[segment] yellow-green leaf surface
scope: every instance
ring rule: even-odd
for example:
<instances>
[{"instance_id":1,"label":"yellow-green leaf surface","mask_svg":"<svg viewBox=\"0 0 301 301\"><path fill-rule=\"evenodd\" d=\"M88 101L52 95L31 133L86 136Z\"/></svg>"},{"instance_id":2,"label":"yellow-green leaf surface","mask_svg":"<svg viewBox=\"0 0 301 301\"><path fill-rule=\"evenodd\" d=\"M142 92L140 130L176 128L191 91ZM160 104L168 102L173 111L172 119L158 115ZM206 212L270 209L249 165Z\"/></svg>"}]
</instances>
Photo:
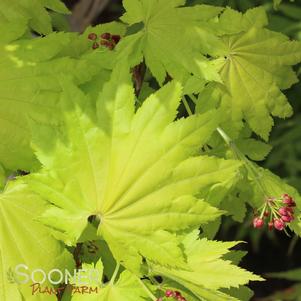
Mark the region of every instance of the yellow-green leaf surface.
<instances>
[{"instance_id":1,"label":"yellow-green leaf surface","mask_svg":"<svg viewBox=\"0 0 301 301\"><path fill-rule=\"evenodd\" d=\"M198 239L198 231L195 231L185 237L182 242L184 247L184 251L187 258L187 266L185 270L168 268L156 265L151 265L151 268L154 274L164 275L170 279L179 283L188 289L201 300L214 300L213 297L216 293L216 300L233 300L230 296L222 296L221 299L218 299L219 294L224 295L218 290L224 288L237 287L246 284L250 281L262 281L260 277L253 274L234 265L229 261L223 259L222 257L229 252L229 249L235 246L238 242L226 242L210 241L206 239Z\"/></svg>"},{"instance_id":2,"label":"yellow-green leaf surface","mask_svg":"<svg viewBox=\"0 0 301 301\"><path fill-rule=\"evenodd\" d=\"M23 269L19 270L28 274L35 269L42 269L47 273L52 269L69 269L72 273L73 263L72 256L66 251L61 243L54 239L46 227L35 220L45 209L45 203L38 195L31 193L23 184L19 184L12 183L4 192L0 194L0 299L4 301L8 301L12 300L17 301L43 301L44 295L36 295L32 296L31 285L33 284L31 280L25 284L17 284L17 281L22 281L25 279L19 279L15 273L15 267L20 264L24 264L29 268L27 272ZM56 300L54 296L48 296L48 300Z\"/></svg>"},{"instance_id":3,"label":"yellow-green leaf surface","mask_svg":"<svg viewBox=\"0 0 301 301\"><path fill-rule=\"evenodd\" d=\"M58 74L63 73L75 78L77 83L82 83L87 81L95 74L96 64L88 64L88 55L81 59L74 59L67 57L61 57L61 53L69 44L75 38L73 34L52 34L44 38L39 38L27 40L21 40L8 44L0 45L0 62L1 66L0 73L0 137L1 141L0 148L0 162L6 169L11 170L21 169L26 170L30 170L38 164L30 147L30 132L28 124L28 119L33 118L50 122L57 119L59 115L59 94L61 90L57 76ZM93 57L97 56L97 53L89 55Z\"/></svg>"},{"instance_id":4,"label":"yellow-green leaf surface","mask_svg":"<svg viewBox=\"0 0 301 301\"><path fill-rule=\"evenodd\" d=\"M60 0L21 0L23 1L15 0L1 0L0 5L0 26L1 32L0 43L13 41L24 35L28 29L36 32L40 34L48 34L52 32L51 18L47 10L48 9L60 13L67 14L68 10Z\"/></svg>"},{"instance_id":5,"label":"yellow-green leaf surface","mask_svg":"<svg viewBox=\"0 0 301 301\"><path fill-rule=\"evenodd\" d=\"M6 173L5 171L1 165L0 163L0 189L1 189L5 186L6 178Z\"/></svg>"},{"instance_id":6,"label":"yellow-green leaf surface","mask_svg":"<svg viewBox=\"0 0 301 301\"><path fill-rule=\"evenodd\" d=\"M61 80L63 86L62 101L65 105L65 127L56 129L38 123L34 126L34 145L37 156L44 167L42 171L28 176L28 181L33 189L37 191L53 204L42 218L44 222L57 230L56 234L70 244L74 244L85 228L89 216L96 215L100 221L98 232L107 242L116 259L134 265L139 264L140 254L151 260L162 264L182 265L184 261L182 251L178 244L176 232L197 227L214 219L222 213L195 197L202 188L223 182L226 176L229 180L233 179L240 164L235 161L226 161L215 158L197 156L200 148L210 137L217 126L220 114L214 110L208 113L174 121L181 98L181 85L172 81L147 99L136 113L134 109L134 94L127 68L117 69L113 72L111 80L106 84L97 101L97 117L92 107L88 105L84 94L67 81Z\"/></svg>"},{"instance_id":7,"label":"yellow-green leaf surface","mask_svg":"<svg viewBox=\"0 0 301 301\"><path fill-rule=\"evenodd\" d=\"M74 301L81 301L85 300L90 301L134 301L132 300L139 301L152 301L141 285L139 277L138 278L128 271L124 271L120 276L119 280L115 284L109 283L105 286L100 288L97 294L86 295L82 295L78 294L73 296L71 300Z\"/></svg>"},{"instance_id":8,"label":"yellow-green leaf surface","mask_svg":"<svg viewBox=\"0 0 301 301\"><path fill-rule=\"evenodd\" d=\"M171 77L188 84L192 81L202 87L204 80L220 80L215 68L210 63L201 53L202 45L205 40L212 39L210 32L202 31L202 23L217 16L221 12L222 8L211 6L201 5L193 7L178 7L186 3L185 1L145 0L124 0L123 2L126 12L121 19L129 25L128 34L121 42L117 49L120 54L120 59L127 57L133 65L141 62L144 56L146 64L159 83L162 84L166 78L167 72Z\"/></svg>"},{"instance_id":9,"label":"yellow-green leaf surface","mask_svg":"<svg viewBox=\"0 0 301 301\"><path fill-rule=\"evenodd\" d=\"M248 18L242 19L244 17L238 13L231 10L226 10L224 14L228 15L227 19L230 25L230 15L232 18L232 31L240 30L234 34L229 34L222 36L226 49L225 56L221 69L221 76L229 91L231 97L225 97L225 101L229 103L238 118L246 120L250 126L252 130L267 141L271 129L273 125L273 117L279 117L283 118L288 117L292 114L292 109L281 89L287 89L293 84L297 82L297 78L291 67L301 61L301 43L296 41L291 41L285 36L279 33L273 32L264 28L265 23L262 14L262 9L257 9L250 12ZM244 27L238 21L245 20ZM257 23L253 20L260 20Z\"/></svg>"}]
</instances>

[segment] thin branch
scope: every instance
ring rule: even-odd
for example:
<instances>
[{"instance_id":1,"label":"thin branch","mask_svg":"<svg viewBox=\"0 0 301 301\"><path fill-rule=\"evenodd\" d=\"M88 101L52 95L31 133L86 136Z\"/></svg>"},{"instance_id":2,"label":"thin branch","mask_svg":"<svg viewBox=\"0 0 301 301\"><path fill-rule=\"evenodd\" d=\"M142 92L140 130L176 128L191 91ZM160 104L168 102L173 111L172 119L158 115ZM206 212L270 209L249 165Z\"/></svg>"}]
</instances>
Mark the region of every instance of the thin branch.
<instances>
[{"instance_id":1,"label":"thin branch","mask_svg":"<svg viewBox=\"0 0 301 301\"><path fill-rule=\"evenodd\" d=\"M82 263L80 259L80 256L82 249L83 244L81 243L77 243L77 244L73 252L73 257L75 261L76 267L76 269L80 269L82 265Z\"/></svg>"},{"instance_id":2,"label":"thin branch","mask_svg":"<svg viewBox=\"0 0 301 301\"><path fill-rule=\"evenodd\" d=\"M113 274L111 279L109 285L113 285L115 281L120 268L120 264L118 263L117 263Z\"/></svg>"},{"instance_id":3,"label":"thin branch","mask_svg":"<svg viewBox=\"0 0 301 301\"><path fill-rule=\"evenodd\" d=\"M70 19L71 29L74 31L83 32L88 26L92 24L93 20L95 20L101 13L105 8L109 2L109 0L82 0L77 3L77 4L73 10L73 13Z\"/></svg>"},{"instance_id":4,"label":"thin branch","mask_svg":"<svg viewBox=\"0 0 301 301\"><path fill-rule=\"evenodd\" d=\"M137 98L138 97L141 91L141 90L143 83L146 71L146 66L144 62L141 63L133 68L133 76L135 88L135 92Z\"/></svg>"}]
</instances>

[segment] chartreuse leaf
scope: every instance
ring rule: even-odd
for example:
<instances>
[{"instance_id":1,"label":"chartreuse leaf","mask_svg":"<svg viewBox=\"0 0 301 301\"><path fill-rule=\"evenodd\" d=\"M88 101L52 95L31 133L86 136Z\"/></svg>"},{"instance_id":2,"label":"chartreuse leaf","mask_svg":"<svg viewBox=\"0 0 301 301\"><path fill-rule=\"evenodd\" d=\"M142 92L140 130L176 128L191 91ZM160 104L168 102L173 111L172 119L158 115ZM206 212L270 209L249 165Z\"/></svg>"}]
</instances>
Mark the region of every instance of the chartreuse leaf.
<instances>
[{"instance_id":1,"label":"chartreuse leaf","mask_svg":"<svg viewBox=\"0 0 301 301\"><path fill-rule=\"evenodd\" d=\"M226 293L229 294L233 297L237 298L237 300L242 301L250 301L254 294L252 290L245 286L242 286L238 288L232 288L228 290L222 290Z\"/></svg>"},{"instance_id":2,"label":"chartreuse leaf","mask_svg":"<svg viewBox=\"0 0 301 301\"><path fill-rule=\"evenodd\" d=\"M287 89L293 84L297 82L297 77L290 66L301 62L301 43L296 41L291 41L285 36L279 33L273 32L264 28L265 23L262 17L262 10L258 9L252 11L253 19L248 18L248 20L263 20L259 22L248 23L250 25L243 26L239 23L240 17L231 19L231 23L235 30L240 26L240 31L232 35L226 34L221 37L227 49L224 54L225 58L221 66L220 73L225 84L229 91L230 97L225 96L225 101L228 102L239 119L245 119L248 123L253 131L266 140L267 140L271 129L273 125L273 120L272 116L284 118L289 117L292 113L292 109L281 89ZM234 13L226 9L224 18L230 18Z\"/></svg>"},{"instance_id":3,"label":"chartreuse leaf","mask_svg":"<svg viewBox=\"0 0 301 301\"><path fill-rule=\"evenodd\" d=\"M22 1L14 0L2 0L0 4L0 26L2 34L0 38L0 43L13 41L21 37L28 29L44 35L52 32L51 18L47 10L48 9L59 13L66 14L69 12L61 0L26 0Z\"/></svg>"},{"instance_id":4,"label":"chartreuse leaf","mask_svg":"<svg viewBox=\"0 0 301 301\"><path fill-rule=\"evenodd\" d=\"M32 296L32 288L30 287L33 283L30 278L28 283L20 284L17 283L26 280L24 276L18 275L15 271L16 266L22 264L27 266L29 270L21 269L19 270L28 275L35 269L43 269L46 274L52 269L61 269L63 272L65 268L69 270L73 269L73 260L71 255L64 248L62 244L53 238L46 227L34 219L45 210L45 202L37 195L33 193L23 184L17 182L10 184L0 196L0 299L17 301L26 300L43 300L43 295L38 295ZM55 300L54 297L49 296L49 300ZM45 282L44 285L52 286L49 283ZM37 277L42 277L41 273Z\"/></svg>"},{"instance_id":5,"label":"chartreuse leaf","mask_svg":"<svg viewBox=\"0 0 301 301\"><path fill-rule=\"evenodd\" d=\"M145 62L151 72L160 84L164 83L167 73L172 77L191 86L191 80L195 84L193 90L199 91L198 84L201 88L206 80L212 80L221 81L214 67L200 52L204 46L202 42L215 38L210 33L202 30L201 22L204 22L215 17L221 12L222 8L211 6L201 5L193 7L178 7L186 3L185 1L145 0L124 0L123 2L126 12L121 19L129 25L128 34L121 42L118 47L121 59L129 58L133 66L139 63L145 58Z\"/></svg>"},{"instance_id":6,"label":"chartreuse leaf","mask_svg":"<svg viewBox=\"0 0 301 301\"><path fill-rule=\"evenodd\" d=\"M27 170L33 169L38 163L33 154L30 144L31 135L28 124L28 118L34 118L43 121L53 122L58 119L59 115L58 102L61 89L56 75L63 73L68 74L75 79L76 83L86 83L100 68L96 63L92 64L86 63L98 54L87 55L83 58L77 59L66 57L61 57L61 54L74 38L74 34L51 34L44 38L39 38L27 40L23 40L5 45L0 45L0 62L1 66L0 75L0 138L2 142L0 145L0 162L7 170L14 170L18 169Z\"/></svg>"},{"instance_id":7,"label":"chartreuse leaf","mask_svg":"<svg viewBox=\"0 0 301 301\"><path fill-rule=\"evenodd\" d=\"M99 292L96 294L87 295L75 294L74 295L71 300L74 301L80 301L84 300L93 301L130 301L134 300L141 301L151 301L151 299L143 288L140 282L141 280L128 271L125 271L121 273L120 277L116 283L116 284L111 283L111 282L100 288Z\"/></svg>"},{"instance_id":8,"label":"chartreuse leaf","mask_svg":"<svg viewBox=\"0 0 301 301\"><path fill-rule=\"evenodd\" d=\"M98 234L105 239L117 261L122 261L125 266L137 269L141 259L140 255L164 265L184 266L184 257L176 236L177 231L193 229L216 218L222 213L195 196L202 187L219 183L226 176L233 179L240 164L235 161L226 161L198 156L199 149L208 139L218 124L219 113L214 110L208 113L174 121L181 98L181 86L176 82L171 82L149 97L135 114L134 107L134 93L127 68L117 68L113 73L111 80L106 84L97 101L97 116L81 91L65 79L61 80L63 88L62 101L65 106L65 125L61 128L51 128L40 123L33 125L34 137L33 145L43 168L39 173L31 174L28 178L30 186L53 204L41 219L56 230L56 235L69 244L75 244L87 225L88 216L95 215L99 221Z\"/></svg>"},{"instance_id":9,"label":"chartreuse leaf","mask_svg":"<svg viewBox=\"0 0 301 301\"><path fill-rule=\"evenodd\" d=\"M238 11L227 7L220 16L218 22L213 21L210 25L214 27L218 34L219 35L225 35L223 34L231 35L236 34L247 31L253 27L257 28L261 28L268 25L268 18L265 11L263 7L259 7L248 9L244 14Z\"/></svg>"},{"instance_id":10,"label":"chartreuse leaf","mask_svg":"<svg viewBox=\"0 0 301 301\"><path fill-rule=\"evenodd\" d=\"M102 286L102 282L104 267L102 262L101 259L96 262L96 264L91 264L83 263L81 269L73 274L71 274L71 276L69 280L69 283L76 286L80 286L85 282L89 282L89 286L90 285Z\"/></svg>"},{"instance_id":11,"label":"chartreuse leaf","mask_svg":"<svg viewBox=\"0 0 301 301\"><path fill-rule=\"evenodd\" d=\"M6 173L4 169L0 163L0 188L1 190L4 186L6 181Z\"/></svg>"},{"instance_id":12,"label":"chartreuse leaf","mask_svg":"<svg viewBox=\"0 0 301 301\"><path fill-rule=\"evenodd\" d=\"M213 297L215 293L217 300L233 300L231 297L218 299L219 291L222 288L238 287L241 285L247 284L250 280L255 281L259 281L263 280L259 277L232 264L232 262L222 259L223 256L229 252L229 248L231 248L237 244L237 242L226 242L210 241L205 238L201 239L198 239L198 232L197 230L185 236L182 242L187 261L187 266L185 270L179 269L168 268L154 264L150 264L153 275L159 274L179 283L180 284L185 287L201 300L215 300Z\"/></svg>"}]
</instances>

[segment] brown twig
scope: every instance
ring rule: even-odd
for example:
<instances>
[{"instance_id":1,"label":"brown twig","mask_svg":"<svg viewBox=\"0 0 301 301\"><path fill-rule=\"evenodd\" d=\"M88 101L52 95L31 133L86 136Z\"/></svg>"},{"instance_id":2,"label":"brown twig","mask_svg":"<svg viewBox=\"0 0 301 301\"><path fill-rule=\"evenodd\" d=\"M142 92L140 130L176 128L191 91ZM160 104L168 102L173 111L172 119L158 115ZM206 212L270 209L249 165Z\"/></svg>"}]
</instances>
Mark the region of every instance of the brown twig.
<instances>
[{"instance_id":1,"label":"brown twig","mask_svg":"<svg viewBox=\"0 0 301 301\"><path fill-rule=\"evenodd\" d=\"M143 60L143 62L133 68L133 76L135 89L135 93L138 98L139 95L140 94L144 79L146 70L146 66L144 62Z\"/></svg>"},{"instance_id":2,"label":"brown twig","mask_svg":"<svg viewBox=\"0 0 301 301\"><path fill-rule=\"evenodd\" d=\"M77 243L77 244L73 252L73 257L75 261L76 267L76 269L80 269L82 265L82 263L80 257L81 252L83 244L84 243Z\"/></svg>"},{"instance_id":3,"label":"brown twig","mask_svg":"<svg viewBox=\"0 0 301 301\"><path fill-rule=\"evenodd\" d=\"M73 10L73 12L70 18L71 29L74 31L82 32L92 23L95 18L101 14L101 13L105 8L109 2L109 0L80 0L76 5Z\"/></svg>"}]
</instances>

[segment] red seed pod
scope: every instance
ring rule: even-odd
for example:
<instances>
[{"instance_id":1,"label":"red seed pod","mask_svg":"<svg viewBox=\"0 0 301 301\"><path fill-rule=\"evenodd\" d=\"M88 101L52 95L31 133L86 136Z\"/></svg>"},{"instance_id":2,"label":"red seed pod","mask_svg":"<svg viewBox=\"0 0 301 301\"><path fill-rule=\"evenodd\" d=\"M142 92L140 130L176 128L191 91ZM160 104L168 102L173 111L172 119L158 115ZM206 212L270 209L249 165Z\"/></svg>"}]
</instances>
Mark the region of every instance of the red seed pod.
<instances>
[{"instance_id":1,"label":"red seed pod","mask_svg":"<svg viewBox=\"0 0 301 301\"><path fill-rule=\"evenodd\" d=\"M107 46L111 43L109 41L105 40L101 40L100 43L100 45L107 47L109 47Z\"/></svg>"},{"instance_id":2,"label":"red seed pod","mask_svg":"<svg viewBox=\"0 0 301 301\"><path fill-rule=\"evenodd\" d=\"M288 205L291 207L295 207L296 205L295 201L293 201Z\"/></svg>"},{"instance_id":3,"label":"red seed pod","mask_svg":"<svg viewBox=\"0 0 301 301\"><path fill-rule=\"evenodd\" d=\"M293 213L294 211L295 210L291 207L285 207L286 211L289 213Z\"/></svg>"},{"instance_id":4,"label":"red seed pod","mask_svg":"<svg viewBox=\"0 0 301 301\"><path fill-rule=\"evenodd\" d=\"M288 223L292 221L292 218L289 216L285 215L281 217L282 221L285 221L283 222Z\"/></svg>"},{"instance_id":5,"label":"red seed pod","mask_svg":"<svg viewBox=\"0 0 301 301\"><path fill-rule=\"evenodd\" d=\"M287 207L281 207L278 211L282 216L286 216L288 211L287 212Z\"/></svg>"},{"instance_id":6,"label":"red seed pod","mask_svg":"<svg viewBox=\"0 0 301 301\"><path fill-rule=\"evenodd\" d=\"M256 217L253 219L253 224L254 228L262 228L262 227L264 224L264 220L262 218Z\"/></svg>"},{"instance_id":7,"label":"red seed pod","mask_svg":"<svg viewBox=\"0 0 301 301\"><path fill-rule=\"evenodd\" d=\"M116 44L118 44L119 40L120 42L121 36L119 35L112 35L111 38L115 43Z\"/></svg>"},{"instance_id":8,"label":"red seed pod","mask_svg":"<svg viewBox=\"0 0 301 301\"><path fill-rule=\"evenodd\" d=\"M283 197L282 202L283 200L283 203L288 205L290 206L295 203L292 197L287 194L284 194Z\"/></svg>"},{"instance_id":9,"label":"red seed pod","mask_svg":"<svg viewBox=\"0 0 301 301\"><path fill-rule=\"evenodd\" d=\"M97 34L95 33L91 33L88 35L88 39L94 41L97 39Z\"/></svg>"},{"instance_id":10,"label":"red seed pod","mask_svg":"<svg viewBox=\"0 0 301 301\"><path fill-rule=\"evenodd\" d=\"M108 47L109 50L113 50L115 47L115 43L114 42L110 42L107 47Z\"/></svg>"},{"instance_id":11,"label":"red seed pod","mask_svg":"<svg viewBox=\"0 0 301 301\"><path fill-rule=\"evenodd\" d=\"M166 290L165 295L167 297L173 297L174 296L174 292L171 290Z\"/></svg>"},{"instance_id":12,"label":"red seed pod","mask_svg":"<svg viewBox=\"0 0 301 301\"><path fill-rule=\"evenodd\" d=\"M273 230L274 226L273 222L272 221L268 223L268 228L270 231Z\"/></svg>"},{"instance_id":13,"label":"red seed pod","mask_svg":"<svg viewBox=\"0 0 301 301\"><path fill-rule=\"evenodd\" d=\"M111 34L107 32L102 34L99 36L103 39L108 40L111 38Z\"/></svg>"},{"instance_id":14,"label":"red seed pod","mask_svg":"<svg viewBox=\"0 0 301 301\"><path fill-rule=\"evenodd\" d=\"M288 212L287 215L290 219L290 221L294 220L294 216L293 213Z\"/></svg>"},{"instance_id":15,"label":"red seed pod","mask_svg":"<svg viewBox=\"0 0 301 301\"><path fill-rule=\"evenodd\" d=\"M285 227L285 225L284 221L283 221L280 219L275 219L274 221L274 225L275 229L280 230L278 231L282 231Z\"/></svg>"},{"instance_id":16,"label":"red seed pod","mask_svg":"<svg viewBox=\"0 0 301 301\"><path fill-rule=\"evenodd\" d=\"M92 49L96 50L95 49L99 48L99 43L95 42L94 42L92 46Z\"/></svg>"},{"instance_id":17,"label":"red seed pod","mask_svg":"<svg viewBox=\"0 0 301 301\"><path fill-rule=\"evenodd\" d=\"M270 213L269 211L265 211L264 214L265 217L268 217Z\"/></svg>"}]
</instances>

